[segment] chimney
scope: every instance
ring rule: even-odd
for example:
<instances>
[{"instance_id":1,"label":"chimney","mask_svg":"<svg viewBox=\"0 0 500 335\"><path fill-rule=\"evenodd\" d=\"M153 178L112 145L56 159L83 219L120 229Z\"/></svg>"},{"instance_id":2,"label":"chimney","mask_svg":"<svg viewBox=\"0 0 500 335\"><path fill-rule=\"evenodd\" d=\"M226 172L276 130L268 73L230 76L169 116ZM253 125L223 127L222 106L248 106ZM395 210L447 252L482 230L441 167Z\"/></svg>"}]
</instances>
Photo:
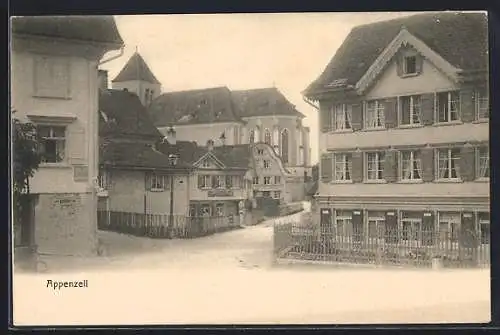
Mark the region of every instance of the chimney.
<instances>
[{"instance_id":1,"label":"chimney","mask_svg":"<svg viewBox=\"0 0 500 335\"><path fill-rule=\"evenodd\" d=\"M167 140L169 144L174 145L176 144L176 133L175 129L171 126L167 131Z\"/></svg>"},{"instance_id":2,"label":"chimney","mask_svg":"<svg viewBox=\"0 0 500 335\"><path fill-rule=\"evenodd\" d=\"M98 85L100 90L104 90L108 89L108 72L105 70L98 69Z\"/></svg>"},{"instance_id":3,"label":"chimney","mask_svg":"<svg viewBox=\"0 0 500 335\"><path fill-rule=\"evenodd\" d=\"M214 141L210 139L207 141L207 145L208 151L212 151L214 146Z\"/></svg>"}]
</instances>

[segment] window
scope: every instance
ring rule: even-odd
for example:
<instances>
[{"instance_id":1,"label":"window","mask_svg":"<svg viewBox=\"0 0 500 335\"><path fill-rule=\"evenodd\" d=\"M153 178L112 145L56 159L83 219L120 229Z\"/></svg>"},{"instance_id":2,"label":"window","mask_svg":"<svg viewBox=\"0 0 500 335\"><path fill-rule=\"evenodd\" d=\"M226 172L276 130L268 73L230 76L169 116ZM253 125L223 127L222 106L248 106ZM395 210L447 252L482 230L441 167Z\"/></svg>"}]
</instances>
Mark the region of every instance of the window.
<instances>
[{"instance_id":1,"label":"window","mask_svg":"<svg viewBox=\"0 0 500 335\"><path fill-rule=\"evenodd\" d=\"M218 176L212 176L212 188L224 188L225 186L225 176L221 176L217 175Z\"/></svg>"},{"instance_id":2,"label":"window","mask_svg":"<svg viewBox=\"0 0 500 335\"><path fill-rule=\"evenodd\" d=\"M384 213L370 212L368 214L368 238L371 239L377 239L379 235L378 232L385 228L385 217Z\"/></svg>"},{"instance_id":3,"label":"window","mask_svg":"<svg viewBox=\"0 0 500 335\"><path fill-rule=\"evenodd\" d=\"M266 144L271 145L271 133L269 129L265 129L265 134L264 141Z\"/></svg>"},{"instance_id":4,"label":"window","mask_svg":"<svg viewBox=\"0 0 500 335\"><path fill-rule=\"evenodd\" d=\"M263 165L264 169L270 169L270 161L268 160L263 160Z\"/></svg>"},{"instance_id":5,"label":"window","mask_svg":"<svg viewBox=\"0 0 500 335\"><path fill-rule=\"evenodd\" d=\"M279 156L279 148L280 138L279 134L280 134L278 127L274 127L273 134L273 146L275 150L278 154Z\"/></svg>"},{"instance_id":6,"label":"window","mask_svg":"<svg viewBox=\"0 0 500 335\"><path fill-rule=\"evenodd\" d=\"M104 190L108 190L110 188L111 184L111 172L108 170L101 170L99 171L98 180L98 184L100 188Z\"/></svg>"},{"instance_id":7,"label":"window","mask_svg":"<svg viewBox=\"0 0 500 335\"><path fill-rule=\"evenodd\" d=\"M347 237L351 236L352 224L352 213L349 211L341 211L337 210L335 213L335 224L336 236L339 237Z\"/></svg>"},{"instance_id":8,"label":"window","mask_svg":"<svg viewBox=\"0 0 500 335\"><path fill-rule=\"evenodd\" d=\"M254 185L260 184L259 183L259 177L253 177L252 181Z\"/></svg>"},{"instance_id":9,"label":"window","mask_svg":"<svg viewBox=\"0 0 500 335\"><path fill-rule=\"evenodd\" d=\"M34 89L35 96L57 98L68 98L70 95L70 86L71 82L70 77L70 64L68 59L53 57L40 56L35 58Z\"/></svg>"},{"instance_id":10,"label":"window","mask_svg":"<svg viewBox=\"0 0 500 335\"><path fill-rule=\"evenodd\" d=\"M200 187L198 188L210 188L210 176L208 175L201 175L198 180L199 180L198 186Z\"/></svg>"},{"instance_id":11,"label":"window","mask_svg":"<svg viewBox=\"0 0 500 335\"><path fill-rule=\"evenodd\" d=\"M414 74L417 72L416 69L416 64L417 60L416 56L407 56L405 57L404 58L404 74Z\"/></svg>"},{"instance_id":12,"label":"window","mask_svg":"<svg viewBox=\"0 0 500 335\"><path fill-rule=\"evenodd\" d=\"M460 102L459 97L459 93L455 91L456 92L445 92L437 93L438 120L438 122L451 122L459 120L459 104Z\"/></svg>"},{"instance_id":13,"label":"window","mask_svg":"<svg viewBox=\"0 0 500 335\"><path fill-rule=\"evenodd\" d=\"M481 213L478 213L478 216L481 240L481 244L490 244L490 217L489 213L485 212Z\"/></svg>"},{"instance_id":14,"label":"window","mask_svg":"<svg viewBox=\"0 0 500 335\"><path fill-rule=\"evenodd\" d=\"M404 96L400 97L401 115L400 121L402 125L421 125L421 96Z\"/></svg>"},{"instance_id":15,"label":"window","mask_svg":"<svg viewBox=\"0 0 500 335\"><path fill-rule=\"evenodd\" d=\"M154 174L151 174L149 179L150 181L150 190L154 192L160 192L166 190L164 189L168 189L169 185L168 180L169 182L168 176L164 175L161 175L153 173Z\"/></svg>"},{"instance_id":16,"label":"window","mask_svg":"<svg viewBox=\"0 0 500 335\"><path fill-rule=\"evenodd\" d=\"M404 181L413 180L421 180L422 176L422 164L420 155L420 151L402 151L400 157L401 158L400 165L401 169L400 174L400 179Z\"/></svg>"},{"instance_id":17,"label":"window","mask_svg":"<svg viewBox=\"0 0 500 335\"><path fill-rule=\"evenodd\" d=\"M260 142L261 139L260 134L260 130L259 126L257 126L254 131L254 138L255 136L254 141L256 142Z\"/></svg>"},{"instance_id":18,"label":"window","mask_svg":"<svg viewBox=\"0 0 500 335\"><path fill-rule=\"evenodd\" d=\"M275 191L273 195L274 199L280 199L281 195L281 192L279 191Z\"/></svg>"},{"instance_id":19,"label":"window","mask_svg":"<svg viewBox=\"0 0 500 335\"><path fill-rule=\"evenodd\" d=\"M147 87L145 90L145 92L144 103L147 104L150 102L150 91Z\"/></svg>"},{"instance_id":20,"label":"window","mask_svg":"<svg viewBox=\"0 0 500 335\"><path fill-rule=\"evenodd\" d=\"M270 191L263 191L262 194L263 197L270 197L271 193L270 195Z\"/></svg>"},{"instance_id":21,"label":"window","mask_svg":"<svg viewBox=\"0 0 500 335\"><path fill-rule=\"evenodd\" d=\"M249 143L251 144L255 143L255 132L254 130L250 130L249 137Z\"/></svg>"},{"instance_id":22,"label":"window","mask_svg":"<svg viewBox=\"0 0 500 335\"><path fill-rule=\"evenodd\" d=\"M475 93L475 102L476 114L477 114L476 118L479 120L488 120L489 118L489 102L488 93L485 87L481 89L478 89Z\"/></svg>"},{"instance_id":23,"label":"window","mask_svg":"<svg viewBox=\"0 0 500 335\"><path fill-rule=\"evenodd\" d=\"M65 157L65 141L66 143L65 134L66 128L63 126L37 126L37 132L40 139L39 143L40 147L41 162L46 163L59 163L63 161Z\"/></svg>"},{"instance_id":24,"label":"window","mask_svg":"<svg viewBox=\"0 0 500 335\"><path fill-rule=\"evenodd\" d=\"M261 156L264 155L264 150L262 149L257 149L257 155Z\"/></svg>"},{"instance_id":25,"label":"window","mask_svg":"<svg viewBox=\"0 0 500 335\"><path fill-rule=\"evenodd\" d=\"M438 179L460 179L459 169L460 149L456 148L450 149L438 149Z\"/></svg>"},{"instance_id":26,"label":"window","mask_svg":"<svg viewBox=\"0 0 500 335\"><path fill-rule=\"evenodd\" d=\"M268 177L264 177L264 185L270 185L271 183L271 177L267 176Z\"/></svg>"},{"instance_id":27,"label":"window","mask_svg":"<svg viewBox=\"0 0 500 335\"><path fill-rule=\"evenodd\" d=\"M452 241L458 241L458 231L461 220L461 216L460 213L438 213L439 229L439 234L441 242Z\"/></svg>"},{"instance_id":28,"label":"window","mask_svg":"<svg viewBox=\"0 0 500 335\"><path fill-rule=\"evenodd\" d=\"M365 128L383 128L385 127L384 104L377 100L372 101L367 101L365 104L365 118L364 116L365 124Z\"/></svg>"},{"instance_id":29,"label":"window","mask_svg":"<svg viewBox=\"0 0 500 335\"><path fill-rule=\"evenodd\" d=\"M281 156L283 163L288 163L288 155L289 151L288 144L289 139L288 136L288 131L289 130L285 129L282 131L281 138Z\"/></svg>"},{"instance_id":30,"label":"window","mask_svg":"<svg viewBox=\"0 0 500 335\"><path fill-rule=\"evenodd\" d=\"M366 155L366 172L367 180L373 181L376 180L383 180L383 172L384 152L367 152Z\"/></svg>"},{"instance_id":31,"label":"window","mask_svg":"<svg viewBox=\"0 0 500 335\"><path fill-rule=\"evenodd\" d=\"M352 155L350 154L335 154L334 157L334 171L335 181L349 181L351 180L352 168Z\"/></svg>"},{"instance_id":32,"label":"window","mask_svg":"<svg viewBox=\"0 0 500 335\"><path fill-rule=\"evenodd\" d=\"M239 189L237 188L242 188L243 184L243 180L242 176L232 176L232 188Z\"/></svg>"},{"instance_id":33,"label":"window","mask_svg":"<svg viewBox=\"0 0 500 335\"><path fill-rule=\"evenodd\" d=\"M228 175L226 176L225 177L225 182L226 188L233 188L233 177L237 177L236 176L232 176Z\"/></svg>"},{"instance_id":34,"label":"window","mask_svg":"<svg viewBox=\"0 0 500 335\"><path fill-rule=\"evenodd\" d=\"M488 178L490 177L489 168L489 147L487 146L482 146L478 148L477 149L477 153L478 157L477 160L478 164L477 171L477 177L480 178Z\"/></svg>"},{"instance_id":35,"label":"window","mask_svg":"<svg viewBox=\"0 0 500 335\"><path fill-rule=\"evenodd\" d=\"M333 111L332 116L334 119L332 123L333 124L335 125L335 130L345 130L352 129L352 123L351 125L352 115L352 109L350 105L342 104L337 104L332 107Z\"/></svg>"},{"instance_id":36,"label":"window","mask_svg":"<svg viewBox=\"0 0 500 335\"><path fill-rule=\"evenodd\" d=\"M280 184L281 182L281 177L280 176L276 176L274 177L275 181L275 184Z\"/></svg>"},{"instance_id":37,"label":"window","mask_svg":"<svg viewBox=\"0 0 500 335\"><path fill-rule=\"evenodd\" d=\"M224 216L224 204L222 203L217 203L215 207L215 216L220 217Z\"/></svg>"},{"instance_id":38,"label":"window","mask_svg":"<svg viewBox=\"0 0 500 335\"><path fill-rule=\"evenodd\" d=\"M421 213L409 212L401 212L402 236L402 240L410 242L411 241L420 241L422 234L422 224Z\"/></svg>"},{"instance_id":39,"label":"window","mask_svg":"<svg viewBox=\"0 0 500 335\"><path fill-rule=\"evenodd\" d=\"M210 161L207 159L205 159L202 163L202 167L205 168L209 168L210 166Z\"/></svg>"},{"instance_id":40,"label":"window","mask_svg":"<svg viewBox=\"0 0 500 335\"><path fill-rule=\"evenodd\" d=\"M202 204L201 207L201 215L205 217L210 217L212 213L211 212L211 206L208 204Z\"/></svg>"}]
</instances>

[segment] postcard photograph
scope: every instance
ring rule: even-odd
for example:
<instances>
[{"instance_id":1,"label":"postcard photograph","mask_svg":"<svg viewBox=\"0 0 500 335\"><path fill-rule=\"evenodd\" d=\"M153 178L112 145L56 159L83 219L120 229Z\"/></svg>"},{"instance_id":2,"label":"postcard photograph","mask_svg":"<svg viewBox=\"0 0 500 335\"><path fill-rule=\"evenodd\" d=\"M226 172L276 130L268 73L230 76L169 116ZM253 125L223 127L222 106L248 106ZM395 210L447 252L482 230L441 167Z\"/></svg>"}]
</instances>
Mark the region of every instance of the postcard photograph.
<instances>
[{"instance_id":1,"label":"postcard photograph","mask_svg":"<svg viewBox=\"0 0 500 335\"><path fill-rule=\"evenodd\" d=\"M22 16L10 18L10 77L13 324L19 326L180 325L482 323L490 322L490 242L489 57L487 12L371 12L85 16Z\"/></svg>"}]
</instances>

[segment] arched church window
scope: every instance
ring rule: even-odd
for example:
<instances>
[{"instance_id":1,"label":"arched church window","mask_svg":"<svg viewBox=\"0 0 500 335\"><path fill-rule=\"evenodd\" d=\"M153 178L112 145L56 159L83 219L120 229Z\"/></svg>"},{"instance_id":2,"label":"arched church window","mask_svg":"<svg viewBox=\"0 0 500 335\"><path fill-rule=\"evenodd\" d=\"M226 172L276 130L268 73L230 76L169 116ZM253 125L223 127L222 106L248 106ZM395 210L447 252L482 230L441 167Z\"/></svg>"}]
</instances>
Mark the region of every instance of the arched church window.
<instances>
[{"instance_id":1,"label":"arched church window","mask_svg":"<svg viewBox=\"0 0 500 335\"><path fill-rule=\"evenodd\" d=\"M284 129L281 134L281 142L280 149L282 160L284 163L288 163L289 143L289 134L287 129Z\"/></svg>"},{"instance_id":2,"label":"arched church window","mask_svg":"<svg viewBox=\"0 0 500 335\"><path fill-rule=\"evenodd\" d=\"M250 130L249 135L249 143L251 144L255 143L255 132L254 130Z\"/></svg>"}]
</instances>

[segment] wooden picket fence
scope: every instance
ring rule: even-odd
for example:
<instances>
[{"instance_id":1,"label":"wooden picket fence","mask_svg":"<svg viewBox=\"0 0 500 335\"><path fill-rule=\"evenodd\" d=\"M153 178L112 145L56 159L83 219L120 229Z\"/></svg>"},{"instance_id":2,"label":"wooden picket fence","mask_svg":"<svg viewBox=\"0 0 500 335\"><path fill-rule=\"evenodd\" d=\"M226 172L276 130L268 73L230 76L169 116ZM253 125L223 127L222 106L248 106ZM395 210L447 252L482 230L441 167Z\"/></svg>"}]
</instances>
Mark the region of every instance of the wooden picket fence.
<instances>
[{"instance_id":1,"label":"wooden picket fence","mask_svg":"<svg viewBox=\"0 0 500 335\"><path fill-rule=\"evenodd\" d=\"M238 216L233 216L202 217L200 216L194 217L174 215L169 230L169 222L170 218L168 214L151 214L127 212L107 211L98 211L98 229L105 230L143 237L158 238L192 238L210 235L219 232L235 229L239 227Z\"/></svg>"}]
</instances>

